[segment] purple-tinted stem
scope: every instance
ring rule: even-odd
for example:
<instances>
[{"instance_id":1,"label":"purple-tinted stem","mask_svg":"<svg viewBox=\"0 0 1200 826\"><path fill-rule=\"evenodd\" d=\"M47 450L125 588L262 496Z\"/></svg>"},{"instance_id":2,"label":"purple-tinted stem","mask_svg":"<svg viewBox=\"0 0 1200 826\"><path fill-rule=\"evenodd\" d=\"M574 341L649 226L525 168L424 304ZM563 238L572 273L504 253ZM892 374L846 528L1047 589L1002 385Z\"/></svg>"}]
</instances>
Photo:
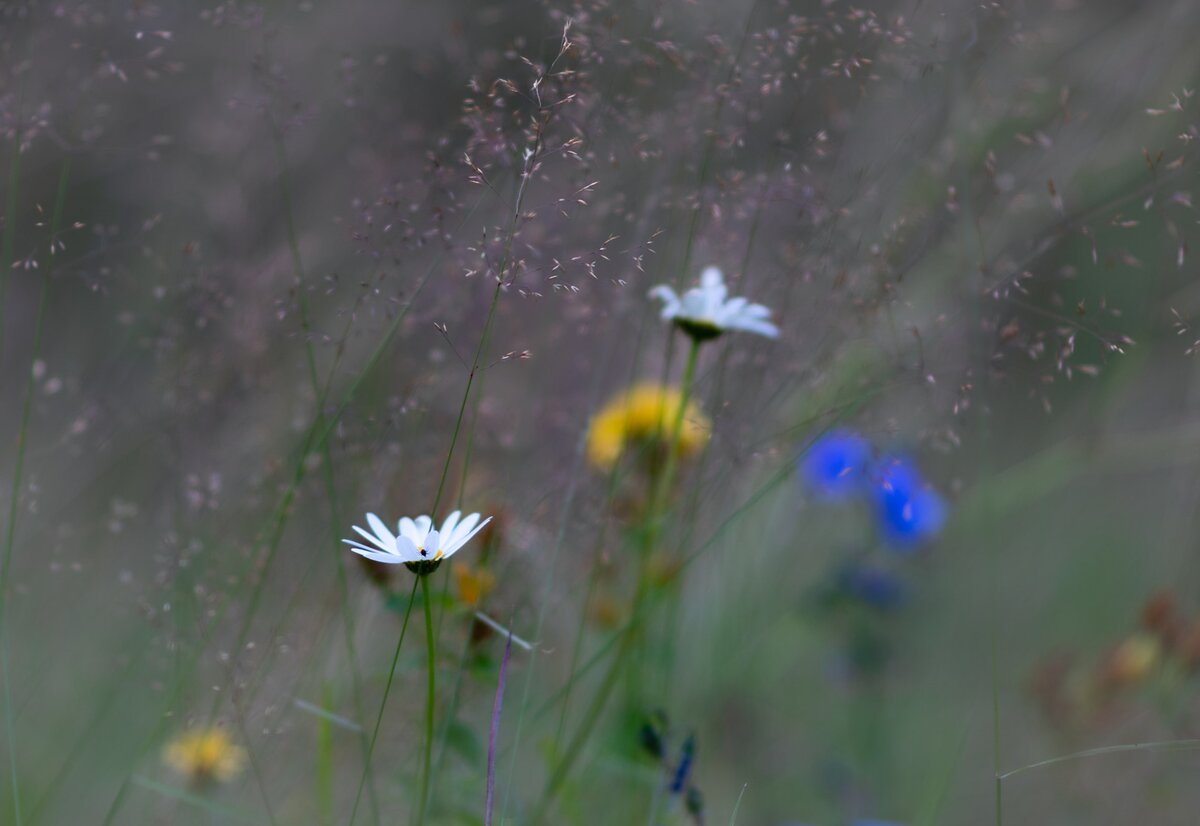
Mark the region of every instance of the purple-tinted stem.
<instances>
[{"instance_id":1,"label":"purple-tinted stem","mask_svg":"<svg viewBox=\"0 0 1200 826\"><path fill-rule=\"evenodd\" d=\"M510 629L499 671L497 688L493 707L488 747L485 810L484 817L484 826L491 826L494 795L496 745L506 679L506 675L512 643L512 634Z\"/></svg>"}]
</instances>

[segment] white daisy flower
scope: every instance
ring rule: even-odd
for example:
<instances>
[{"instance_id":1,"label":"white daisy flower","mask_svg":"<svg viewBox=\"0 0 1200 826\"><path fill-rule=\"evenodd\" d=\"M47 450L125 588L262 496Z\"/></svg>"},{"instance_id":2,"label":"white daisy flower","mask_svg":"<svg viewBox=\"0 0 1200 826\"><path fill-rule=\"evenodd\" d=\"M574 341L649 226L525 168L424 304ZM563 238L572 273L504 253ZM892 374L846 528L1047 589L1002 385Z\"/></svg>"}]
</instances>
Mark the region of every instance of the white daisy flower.
<instances>
[{"instance_id":1,"label":"white daisy flower","mask_svg":"<svg viewBox=\"0 0 1200 826\"><path fill-rule=\"evenodd\" d=\"M699 341L714 338L727 330L741 330L776 339L779 329L767 320L771 310L760 304L750 303L747 298L737 297L727 300L728 293L721 270L715 267L708 267L702 273L699 286L687 290L681 298L671 287L665 285L655 286L648 295L665 301L661 316L665 320L671 320L687 334Z\"/></svg>"},{"instance_id":2,"label":"white daisy flower","mask_svg":"<svg viewBox=\"0 0 1200 826\"><path fill-rule=\"evenodd\" d=\"M399 519L397 534L393 534L381 519L373 513L365 514L371 532L356 525L352 528L371 545L347 539L342 540L354 552L373 561L392 564L403 563L412 571L420 575L431 573L440 565L441 561L451 556L492 520L490 516L480 522L480 513L473 513L461 519L461 511L456 510L445 518L440 530L433 530L433 519L427 515L418 516L415 520L407 517Z\"/></svg>"}]
</instances>

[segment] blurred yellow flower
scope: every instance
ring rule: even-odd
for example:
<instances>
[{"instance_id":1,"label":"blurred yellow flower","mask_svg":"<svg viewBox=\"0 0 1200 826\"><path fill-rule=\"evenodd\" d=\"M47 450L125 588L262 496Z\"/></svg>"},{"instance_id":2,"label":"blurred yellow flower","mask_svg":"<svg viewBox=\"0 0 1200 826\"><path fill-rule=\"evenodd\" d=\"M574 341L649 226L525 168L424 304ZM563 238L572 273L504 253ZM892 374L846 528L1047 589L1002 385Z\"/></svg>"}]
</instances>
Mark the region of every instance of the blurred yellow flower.
<instances>
[{"instance_id":1,"label":"blurred yellow flower","mask_svg":"<svg viewBox=\"0 0 1200 826\"><path fill-rule=\"evenodd\" d=\"M453 572L456 589L460 600L469 607L475 608L490 593L495 583L495 576L492 572L482 568L474 568L464 563L456 562L453 565Z\"/></svg>"},{"instance_id":2,"label":"blurred yellow flower","mask_svg":"<svg viewBox=\"0 0 1200 826\"><path fill-rule=\"evenodd\" d=\"M617 461L624 449L632 444L648 445L653 442L670 443L673 439L673 430L682 399L682 391L652 383L640 383L615 397L592 418L587 435L587 458L594 466L603 470L610 469ZM695 403L689 401L685 409L678 450L681 458L697 453L707 443L712 425Z\"/></svg>"},{"instance_id":3,"label":"blurred yellow flower","mask_svg":"<svg viewBox=\"0 0 1200 826\"><path fill-rule=\"evenodd\" d=\"M1147 677L1159 660L1161 652L1161 645L1155 637L1139 633L1128 638L1112 651L1106 664L1105 675L1112 683L1126 685L1136 683Z\"/></svg>"},{"instance_id":4,"label":"blurred yellow flower","mask_svg":"<svg viewBox=\"0 0 1200 826\"><path fill-rule=\"evenodd\" d=\"M587 617L593 624L602 629L609 630L617 628L624 621L626 612L624 606L608 593L602 591L594 594L587 604Z\"/></svg>"},{"instance_id":5,"label":"blurred yellow flower","mask_svg":"<svg viewBox=\"0 0 1200 826\"><path fill-rule=\"evenodd\" d=\"M212 780L226 782L235 778L243 769L247 756L245 750L234 743L225 731L216 727L197 727L182 732L167 743L163 752L163 759L170 767L194 783L205 783Z\"/></svg>"}]
</instances>

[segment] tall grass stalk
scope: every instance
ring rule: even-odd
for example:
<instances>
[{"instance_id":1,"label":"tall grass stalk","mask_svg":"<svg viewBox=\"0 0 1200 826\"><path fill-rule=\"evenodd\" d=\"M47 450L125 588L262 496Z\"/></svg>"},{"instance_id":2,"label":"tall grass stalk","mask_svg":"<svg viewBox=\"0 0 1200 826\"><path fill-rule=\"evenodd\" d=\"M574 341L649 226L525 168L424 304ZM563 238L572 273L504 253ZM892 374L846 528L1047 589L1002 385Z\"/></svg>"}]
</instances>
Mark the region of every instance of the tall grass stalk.
<instances>
[{"instance_id":1,"label":"tall grass stalk","mask_svg":"<svg viewBox=\"0 0 1200 826\"><path fill-rule=\"evenodd\" d=\"M10 777L14 822L17 826L22 826L23 820L16 743L11 684L11 672L7 628L2 628L0 632L0 667L2 671L4 714L7 747L10 769Z\"/></svg>"},{"instance_id":2,"label":"tall grass stalk","mask_svg":"<svg viewBox=\"0 0 1200 826\"><path fill-rule=\"evenodd\" d=\"M384 350L395 336L412 303L410 300L403 311L398 314L369 358L347 390L337 412L329 417L324 427L320 432L316 442L323 445L341 417L342 410L347 407L361 384L383 356ZM413 592L409 594L408 603L400 636L396 641L396 650L392 659L392 663L384 689L383 698L379 703L379 711L367 750L367 756L359 783L359 789L355 793L354 806L350 815L349 825L353 826L367 774L371 772L371 756L374 752L374 745L379 735L379 725L382 721L384 708L388 705L388 696L391 692L392 680L395 676L397 659L400 659L400 647L404 639L404 632L408 627L408 618L413 609L413 602L416 596L416 582L413 582ZM455 426L455 435L451 440L450 450L446 451L446 460L438 486L438 492L433 504L432 516L437 516L437 509L454 451L454 441L462 424L462 413L466 407L467 398L470 393L470 376L463 394L463 399ZM480 345L475 352L475 365L478 370L480 354L486 340L486 331L490 328L499 298L501 282L497 282L496 290L492 295L492 304L487 314L487 322L485 326L485 336L480 337ZM304 457L307 451L302 451L300 460L296 466L296 476L293 480L293 485L284 495L284 501L290 502L290 498L304 471ZM413 295L413 300L428 280L440 261L440 255L427 269ZM470 219L480 202L477 202L463 220L464 224ZM313 432L317 432L320 422L319 413L318 418L313 424ZM326 391L330 386L326 382Z\"/></svg>"},{"instance_id":3,"label":"tall grass stalk","mask_svg":"<svg viewBox=\"0 0 1200 826\"><path fill-rule=\"evenodd\" d=\"M647 550L652 550L659 537L667 509L667 501L678 465L678 451L688 405L690 401L701 345L698 339L692 338L680 385L681 398L670 433L670 443L664 469L655 486L650 505L650 522L645 543Z\"/></svg>"},{"instance_id":4,"label":"tall grass stalk","mask_svg":"<svg viewBox=\"0 0 1200 826\"><path fill-rule=\"evenodd\" d=\"M317 719L317 734L315 754L315 794L318 823L322 826L331 826L334 822L333 811L334 769L332 723L328 717L322 716ZM330 684L326 682L322 691L322 706L327 709L332 705L333 692Z\"/></svg>"},{"instance_id":5,"label":"tall grass stalk","mask_svg":"<svg viewBox=\"0 0 1200 826\"><path fill-rule=\"evenodd\" d=\"M482 334L476 347L469 370L467 380L452 433L450 444L440 477L431 514L435 518L442 498L474 383L478 377L482 387L481 360L488 344L505 278L511 265L513 244L520 224L521 213L529 181L538 162L542 148L542 132L538 130L535 139L535 144L525 157L518 183L504 248L496 276L496 284L492 294ZM476 404L468 435L457 500L461 504L466 484L478 415L480 393L476 393ZM443 578L442 594L444 603L449 587L449 574ZM441 619L444 612L439 610L438 636L440 640Z\"/></svg>"},{"instance_id":6,"label":"tall grass stalk","mask_svg":"<svg viewBox=\"0 0 1200 826\"><path fill-rule=\"evenodd\" d=\"M17 212L20 187L23 133L18 125L12 136L12 147L9 160L9 169L7 195L5 200L4 225L0 241L0 357L3 356L6 331L6 312L7 288L13 262L17 224ZM20 116L20 106L18 105L18 120Z\"/></svg>"},{"instance_id":7,"label":"tall grass stalk","mask_svg":"<svg viewBox=\"0 0 1200 826\"><path fill-rule=\"evenodd\" d=\"M257 570L258 575L237 635L239 652L243 647L251 624L259 606L267 572L274 560L293 509L292 505L299 487L306 475L308 457L313 449L326 444L345 412L353 402L363 384L374 371L398 333L411 308L446 255L442 252L432 260L419 279L408 301L397 313L362 366L357 371L342 394L334 411L329 416L321 415L331 391L334 372L330 372L314 406L316 411L312 424L306 430L296 454L290 478L268 520L268 535L265 540L256 542L250 568ZM459 230L469 222L485 196L481 194L458 225ZM343 345L352 327L352 320L347 322L341 338Z\"/></svg>"},{"instance_id":8,"label":"tall grass stalk","mask_svg":"<svg viewBox=\"0 0 1200 826\"><path fill-rule=\"evenodd\" d=\"M679 407L675 414L673 428L669 433L669 442L665 467L652 488L646 514L639 564L639 573L629 622L623 632L618 650L578 728L550 775L540 802L530 822L537 826L543 821L600 718L634 647L643 622L643 606L650 587L647 572L649 559L657 542L665 516L666 500L675 471L680 440L699 355L700 341L692 339L681 383Z\"/></svg>"},{"instance_id":9,"label":"tall grass stalk","mask_svg":"<svg viewBox=\"0 0 1200 826\"><path fill-rule=\"evenodd\" d=\"M1200 750L1200 739L1181 739L1183 740L1158 741L1130 744L1120 744L1087 749L1021 766L997 775L997 782L1001 782L1019 774L1052 766L1091 758L1132 752L1151 751L1179 752Z\"/></svg>"},{"instance_id":10,"label":"tall grass stalk","mask_svg":"<svg viewBox=\"0 0 1200 826\"><path fill-rule=\"evenodd\" d=\"M683 261L678 277L685 277L690 268L695 240L698 234L700 219L705 207L704 188L711 167L726 99L723 94L719 93L713 115L712 124L705 145L698 174L697 201L690 216ZM760 0L754 0L748 10L736 51L731 62L722 88L729 88L735 80L745 47L750 37L751 24Z\"/></svg>"},{"instance_id":11,"label":"tall grass stalk","mask_svg":"<svg viewBox=\"0 0 1200 826\"><path fill-rule=\"evenodd\" d=\"M575 683L575 679L583 646L583 640L586 630L588 611L594 597L601 560L595 559L587 580L587 584L580 608L578 621L573 640L571 658L567 672L570 676L565 688L558 721L549 751L551 762L557 761L562 737L565 732L570 701L571 691ZM605 533L602 526L601 534Z\"/></svg>"},{"instance_id":12,"label":"tall grass stalk","mask_svg":"<svg viewBox=\"0 0 1200 826\"><path fill-rule=\"evenodd\" d=\"M383 695L373 728L368 748L367 758L364 764L364 769L359 781L348 825L353 826L360 805L364 787L367 782L367 776L372 768L372 759L381 726L388 697L392 686L401 649L415 600L419 581L414 580L403 619L401 630L398 636L387 678Z\"/></svg>"},{"instance_id":13,"label":"tall grass stalk","mask_svg":"<svg viewBox=\"0 0 1200 826\"><path fill-rule=\"evenodd\" d=\"M496 284L492 294L483 330L473 356L446 457L440 477L431 513L435 519L444 493L447 479L473 387L478 375L482 386L481 364L489 342L499 301L512 260L514 240L520 227L521 215L530 180L539 161L544 147L542 125L538 123L535 129L534 146L525 153L514 199L503 251L496 275ZM433 780L431 773L433 708L434 698L431 675L431 685L427 698L426 721L429 728L422 771L421 803L418 812L418 825L423 822ZM460 505L464 494L478 415L480 393L476 393L476 404L469 433L457 498ZM428 630L431 639L440 639L444 608L439 610L437 634L430 623ZM442 584L443 605L449 589L448 572ZM431 646L429 653L429 667L434 668L434 652ZM430 610L428 597L425 610Z\"/></svg>"},{"instance_id":14,"label":"tall grass stalk","mask_svg":"<svg viewBox=\"0 0 1200 826\"><path fill-rule=\"evenodd\" d=\"M473 357L446 458L439 481L431 513L436 519L436 511L441 502L454 453L463 422L472 387L480 371L481 359L489 340L505 278L512 259L513 244L519 227L521 212L529 181L540 156L542 145L542 136L539 130L535 139L535 144L526 157L519 180L503 254L496 276L496 281L483 330ZM466 466L464 466L463 486L465 481Z\"/></svg>"},{"instance_id":15,"label":"tall grass stalk","mask_svg":"<svg viewBox=\"0 0 1200 826\"><path fill-rule=\"evenodd\" d=\"M85 755L84 746L96 734L104 720L112 710L116 700L122 698L129 677L142 667L150 651L148 646L137 644L130 640L130 646L138 652L126 662L119 675L114 679L97 705L82 734L74 740L69 754L56 771L52 780L29 808L26 819L27 826L34 826L59 794L72 770Z\"/></svg>"},{"instance_id":16,"label":"tall grass stalk","mask_svg":"<svg viewBox=\"0 0 1200 826\"><path fill-rule=\"evenodd\" d=\"M994 826L1003 826L1003 807L1002 784L1000 780L1001 756L1001 714L999 690L999 667L998 656L999 634L1002 623L1000 612L1003 605L1000 589L1002 557L992 543L990 561L992 568L990 601L991 605L990 646L992 749L994 783ZM991 468L989 410L989 368L986 336L974 336L976 352L974 362L976 377L976 422L978 483L987 477ZM964 235L963 254L965 269L971 272L977 271L987 258L980 227L976 220L967 170L959 169L964 184L960 202L962 211L961 220ZM985 311L982 292L976 291L973 300L977 329L982 329L985 322Z\"/></svg>"},{"instance_id":17,"label":"tall grass stalk","mask_svg":"<svg viewBox=\"0 0 1200 826\"><path fill-rule=\"evenodd\" d=\"M640 593L635 596L635 604L628 622L578 670L571 676L573 682L600 662L614 645L619 647L613 665L605 675L591 706L585 714L579 728L547 784L547 790L529 823L536 825L542 822L548 812L549 804L558 793L569 772L570 766L578 756L600 715L619 674L624 659L627 655L626 647L644 620L645 605ZM684 571L711 549L719 539L755 506L782 483L791 478L796 462L807 452L811 440L796 455L786 458L777 471L758 487L721 522L702 543L680 560L679 571ZM876 387L854 397L848 401L832 405L837 412L824 431L830 429L843 419L849 417L882 388ZM546 701L538 716L553 707L564 689ZM639 582L645 582L645 576L639 576ZM822 434L816 433L814 440Z\"/></svg>"},{"instance_id":18,"label":"tall grass stalk","mask_svg":"<svg viewBox=\"0 0 1200 826\"><path fill-rule=\"evenodd\" d=\"M34 366L40 357L52 268L48 268L42 277L34 323L33 339L18 433L2 559L0 563L0 665L2 671L4 713L12 795L14 822L21 826L23 819L17 758L15 723L12 706L10 656L8 640L7 599L22 479L36 380ZM10 169L10 189L6 210L2 258L4 271L0 276L0 317L3 313L3 286L8 276L8 264L11 259L15 220L15 201L20 168L20 133L15 136L14 153ZM67 187L70 175L71 161L68 157L61 167L50 227L49 252L53 256L61 227Z\"/></svg>"},{"instance_id":19,"label":"tall grass stalk","mask_svg":"<svg viewBox=\"0 0 1200 826\"><path fill-rule=\"evenodd\" d=\"M682 581L679 581L666 597L666 630L668 645L665 652L663 673L664 689L664 705L670 705L677 659L674 641L678 636L681 619ZM763 180L747 234L747 241L739 269L742 277L739 283L743 291L750 280L749 264L766 202L768 189L768 178ZM731 350L731 342L727 339L720 344L716 367L709 370L714 377L707 410L719 411L724 394L726 371ZM693 486L684 521L684 532L680 545L685 548L689 545L696 526L703 486L698 483ZM711 452L705 451L700 455L694 472L697 480L703 480ZM772 162L767 166L773 166L776 153L772 153Z\"/></svg>"},{"instance_id":20,"label":"tall grass stalk","mask_svg":"<svg viewBox=\"0 0 1200 826\"><path fill-rule=\"evenodd\" d=\"M686 278L691 266L695 246L705 205L705 186L709 176L725 105L725 95L718 95L697 176L697 198L689 220L682 263L673 281L678 284L680 278ZM669 695L671 676L674 666L672 639L678 621L679 603L679 592L677 588L668 598L666 629L668 645L664 671L664 696ZM753 0L747 13L737 47L729 67L723 87L728 88L735 79L751 30L751 24L760 0ZM672 334L668 339L664 354L662 381L666 382L674 355L675 338ZM753 232L745 256L749 256L749 245L753 243ZM759 212L755 213L754 223L756 227Z\"/></svg>"},{"instance_id":21,"label":"tall grass stalk","mask_svg":"<svg viewBox=\"0 0 1200 826\"><path fill-rule=\"evenodd\" d=\"M495 794L496 758L496 749L507 676L507 671L510 659L513 637L511 631L511 618L509 624L510 629L500 665L489 731L487 755L486 782L484 813L484 826L491 826Z\"/></svg>"},{"instance_id":22,"label":"tall grass stalk","mask_svg":"<svg viewBox=\"0 0 1200 826\"><path fill-rule=\"evenodd\" d=\"M571 513L574 505L579 473L585 451L586 431L582 431L576 443L555 537L549 560L547 580L550 586L556 582L559 554L565 542ZM504 802L501 808L501 821L505 818L514 784L514 778L526 713L533 687L538 648L531 651L513 740ZM549 608L550 599L548 595L541 601L534 629L534 640L541 638ZM574 681L580 673L575 670L573 657L568 685L543 706L543 710L550 710L561 694L564 698L568 696ZM581 636L586 609L586 604L581 610L579 632ZM557 732L552 746L553 754L557 754L559 738ZM540 711L533 714L536 721L540 716ZM594 658L592 662L598 662L600 658ZM589 593L592 582L589 578ZM600 376L598 371L597 382Z\"/></svg>"},{"instance_id":23,"label":"tall grass stalk","mask_svg":"<svg viewBox=\"0 0 1200 826\"><path fill-rule=\"evenodd\" d=\"M611 518L605 518L600 525L593 551L593 563L590 569L584 594L581 601L571 651L571 659L567 672L569 677L562 691L554 695L555 700L561 692L562 698L559 717L550 749L550 763L557 761L562 738L565 732L572 693L578 677L583 675L579 670L579 661L582 654L589 608L592 602L601 568L602 553L608 540ZM619 463L614 463L610 469L605 483L604 512L611 513L623 474ZM635 355L627 383L632 385L638 375L638 363L645 342L647 325L643 323L639 327L634 349ZM567 514L565 509L555 549L556 553L564 537ZM577 447L576 465L583 451L586 441L587 431L586 426ZM605 364L611 361L616 348L612 345L606 352ZM597 390L604 371L597 371ZM591 408L595 409L599 400L594 398Z\"/></svg>"},{"instance_id":24,"label":"tall grass stalk","mask_svg":"<svg viewBox=\"0 0 1200 826\"><path fill-rule=\"evenodd\" d=\"M276 154L281 203L299 306L308 379L315 399L323 399L327 391L319 379L314 349L312 344L310 315L306 291L307 281L296 227L291 189L291 174L282 129L273 114L268 110L267 117ZM335 550L333 554L341 600L345 637L351 682L352 701L359 719L363 716L361 683L354 639L354 627L343 555ZM320 443L324 487L329 510L329 523L333 548L338 548L340 516L332 463L332 453L327 439ZM368 775L368 793L373 822L377 824L379 819L377 799L372 778ZM368 760L368 744L364 727L360 728L358 738L364 762ZM320 424L325 413L319 405L316 411L316 423ZM331 379L336 371L336 362L329 374Z\"/></svg>"},{"instance_id":25,"label":"tall grass stalk","mask_svg":"<svg viewBox=\"0 0 1200 826\"><path fill-rule=\"evenodd\" d=\"M744 795L749 784L743 784L734 805L729 822L729 826L736 826L737 818Z\"/></svg>"}]
</instances>

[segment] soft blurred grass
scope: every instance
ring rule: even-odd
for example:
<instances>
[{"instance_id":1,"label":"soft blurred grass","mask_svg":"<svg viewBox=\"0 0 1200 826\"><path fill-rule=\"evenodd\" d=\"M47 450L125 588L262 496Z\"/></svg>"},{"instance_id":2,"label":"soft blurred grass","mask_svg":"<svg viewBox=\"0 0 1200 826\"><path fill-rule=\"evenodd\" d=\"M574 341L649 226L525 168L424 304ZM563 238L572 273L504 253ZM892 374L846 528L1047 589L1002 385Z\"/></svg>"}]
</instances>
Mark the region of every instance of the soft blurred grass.
<instances>
[{"instance_id":1,"label":"soft blurred grass","mask_svg":"<svg viewBox=\"0 0 1200 826\"><path fill-rule=\"evenodd\" d=\"M611 388L661 372L666 339L642 297L650 283L684 283L712 259L776 309L786 333L779 345L729 337L702 363L696 392L718 424L711 455L687 477L696 512L667 531L693 555L679 598L679 637L639 685L617 693L665 704L675 726L698 733L697 779L716 822L786 823L875 815L912 823L986 822L992 810L992 642L995 638L1003 769L1092 745L1192 736L1189 718L1172 727L1141 697L1119 721L1067 738L1038 716L1026 688L1035 661L1060 646L1094 659L1131 629L1147 594L1195 578L1195 367L1172 331L1168 306L1193 314L1192 261L1174 262L1195 218L1165 201L1194 182L1190 154L1179 170L1148 171L1140 149L1171 148L1194 115L1146 116L1195 80L1196 11L1187 3L1054 5L990 11L929 2L877 5L887 20L904 13L916 32L908 45L866 43L878 83L818 73L851 35L799 39L814 70L786 75L778 95L755 94L799 12L765 2L658 10L631 3L572 9L588 78L562 132L584 137L580 167L556 158L533 181L513 286L502 294L481 391L467 406L471 469L451 464L447 500L506 514L492 613L540 645L533 658L515 651L502 726L498 800L513 823L537 804L558 712L537 713L564 685L596 554L616 560L615 588L632 584L603 480L587 476L575 457L586 418ZM431 503L467 375L433 324L442 322L468 362L488 315L492 282L460 273L497 251L515 195L519 134L492 159L496 197L467 183L459 109L470 76L528 81L513 53L552 57L565 15L534 4L446 4L435 7L269 7L266 21L212 25L237 6L29 9L6 32L2 95L6 127L50 102L52 113L6 179L5 265L46 246L35 205L51 205L63 157L72 157L64 256L6 272L0 453L11 470L41 276L51 275L43 376L37 380L6 616L23 822L101 821L123 787L112 822L267 821L343 823L361 772L362 738L293 705L300 698L367 726L373 721L404 605L386 604L334 541L368 508L396 517ZM841 416L887 446L914 448L954 505L946 536L908 569L915 598L889 629L896 649L887 675L869 688L834 676L835 638L802 609L804 595L869 534L861 513L806 504L786 470L807 439ZM1027 773L1006 782L1006 823L1191 823L1195 754L1129 753ZM633 751L619 702L563 795L561 818L585 823L643 821L658 774ZM482 820L482 752L499 651L494 639L466 666L434 804L441 822ZM408 816L417 782L424 661L415 632L406 642L375 762L381 820ZM253 752L259 771L211 797L188 800L157 758L163 737L213 710ZM1103 369L1069 381L999 345L997 330L1016 319L1023 335L1084 327L1138 342L1118 357L1081 332L1075 360ZM444 711L469 624L446 613L439 683ZM295 467L304 468L269 570L259 567ZM1016 301L978 296L1026 268L1034 275ZM603 663L573 688L568 733L591 698ZM570 261L620 234L592 280ZM565 219L553 205L595 179L597 193ZM290 194L284 200L268 112L281 126ZM607 644L608 632L587 629L579 663ZM135 33L171 30L160 58ZM329 441L306 457L300 448L313 425ZM346 644L349 620L362 679L357 689ZM634 259L661 229L641 274ZM1046 192L1049 178L1065 201L1060 215ZM983 172L992 152L1005 186ZM813 151L828 129L832 155ZM528 348L531 362L496 358Z\"/></svg>"}]
</instances>

